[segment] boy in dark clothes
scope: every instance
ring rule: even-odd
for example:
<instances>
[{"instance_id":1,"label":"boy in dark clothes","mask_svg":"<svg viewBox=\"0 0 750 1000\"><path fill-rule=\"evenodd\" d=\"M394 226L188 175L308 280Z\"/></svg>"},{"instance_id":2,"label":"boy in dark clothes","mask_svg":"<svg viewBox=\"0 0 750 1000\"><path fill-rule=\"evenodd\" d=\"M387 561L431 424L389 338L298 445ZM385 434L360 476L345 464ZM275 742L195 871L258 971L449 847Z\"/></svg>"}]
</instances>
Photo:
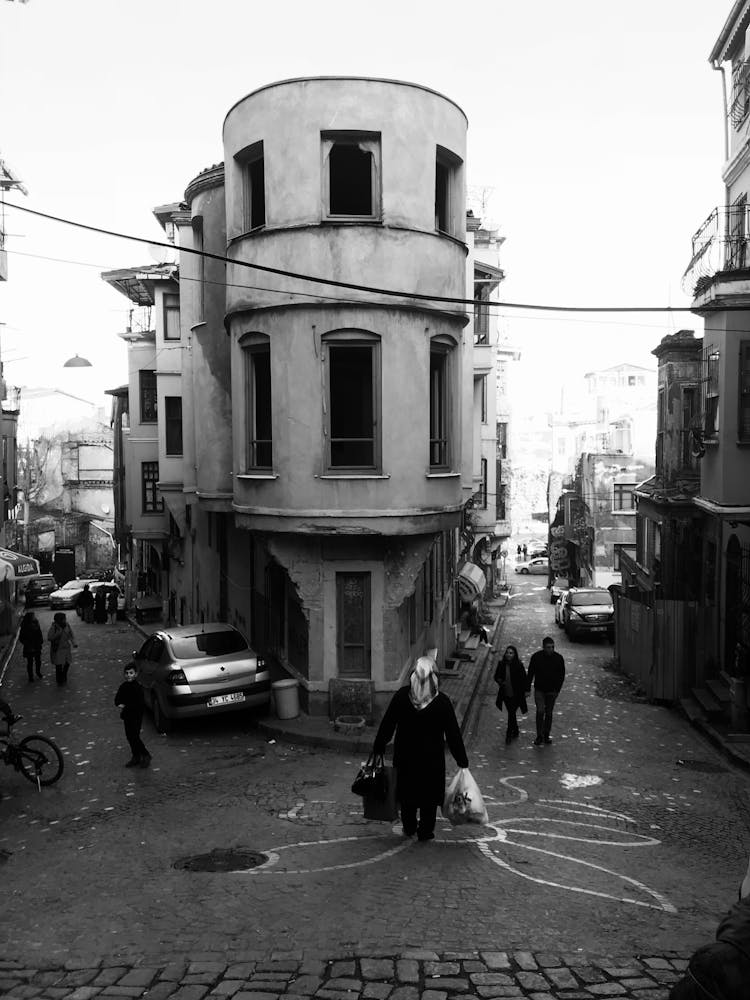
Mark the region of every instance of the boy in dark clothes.
<instances>
[{"instance_id":1,"label":"boy in dark clothes","mask_svg":"<svg viewBox=\"0 0 750 1000\"><path fill-rule=\"evenodd\" d=\"M134 664L128 664L124 669L125 680L119 687L114 699L116 707L120 709L120 714L124 724L125 734L131 748L132 756L125 766L130 767L139 766L147 768L151 760L151 756L140 737L140 733L145 706L143 690L136 679L136 670Z\"/></svg>"}]
</instances>

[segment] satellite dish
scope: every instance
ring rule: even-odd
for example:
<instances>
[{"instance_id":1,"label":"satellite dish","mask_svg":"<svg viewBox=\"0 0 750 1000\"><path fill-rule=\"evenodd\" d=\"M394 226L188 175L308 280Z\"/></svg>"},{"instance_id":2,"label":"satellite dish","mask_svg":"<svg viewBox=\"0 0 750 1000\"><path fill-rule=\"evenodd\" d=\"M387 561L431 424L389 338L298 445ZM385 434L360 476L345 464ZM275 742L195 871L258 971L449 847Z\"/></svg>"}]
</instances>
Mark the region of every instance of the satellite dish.
<instances>
[{"instance_id":1,"label":"satellite dish","mask_svg":"<svg viewBox=\"0 0 750 1000\"><path fill-rule=\"evenodd\" d=\"M156 244L148 244L148 252L153 261L158 264L177 264L178 260L178 250L175 246L167 247Z\"/></svg>"}]
</instances>

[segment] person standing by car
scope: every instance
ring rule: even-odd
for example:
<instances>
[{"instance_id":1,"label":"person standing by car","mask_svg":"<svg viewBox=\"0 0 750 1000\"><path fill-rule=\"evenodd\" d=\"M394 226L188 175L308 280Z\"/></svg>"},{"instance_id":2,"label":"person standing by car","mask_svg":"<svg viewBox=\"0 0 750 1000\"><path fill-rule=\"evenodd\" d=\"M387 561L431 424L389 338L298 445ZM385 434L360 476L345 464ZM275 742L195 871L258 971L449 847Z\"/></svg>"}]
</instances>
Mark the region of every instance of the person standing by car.
<instances>
[{"instance_id":1,"label":"person standing by car","mask_svg":"<svg viewBox=\"0 0 750 1000\"><path fill-rule=\"evenodd\" d=\"M116 624L118 606L118 591L116 587L109 587L107 590L106 606L110 624Z\"/></svg>"},{"instance_id":2,"label":"person standing by car","mask_svg":"<svg viewBox=\"0 0 750 1000\"><path fill-rule=\"evenodd\" d=\"M41 666L41 653L43 645L43 636L40 624L33 611L27 611L22 619L19 631L19 639L27 667L28 681L33 684L35 666L37 678L42 679Z\"/></svg>"},{"instance_id":3,"label":"person standing by car","mask_svg":"<svg viewBox=\"0 0 750 1000\"><path fill-rule=\"evenodd\" d=\"M496 707L502 711L503 703L507 707L508 718L505 742L507 746L513 739L519 736L519 732L516 713L519 708L525 716L528 710L525 694L527 686L527 678L525 668L519 658L517 648L510 644L496 666L494 674L494 680L499 686L496 701Z\"/></svg>"},{"instance_id":4,"label":"person standing by car","mask_svg":"<svg viewBox=\"0 0 750 1000\"><path fill-rule=\"evenodd\" d=\"M563 657L555 651L554 639L548 636L543 639L542 648L532 655L529 666L526 691L530 691L533 682L536 711L536 728L537 736L534 742L535 747L553 742L550 736L554 706L565 679L565 665Z\"/></svg>"},{"instance_id":5,"label":"person standing by car","mask_svg":"<svg viewBox=\"0 0 750 1000\"><path fill-rule=\"evenodd\" d=\"M84 622L89 623L93 622L94 596L91 592L89 584L85 584L82 592L78 600L76 609Z\"/></svg>"},{"instance_id":6,"label":"person standing by car","mask_svg":"<svg viewBox=\"0 0 750 1000\"><path fill-rule=\"evenodd\" d=\"M53 622L49 629L47 638L50 643L50 659L55 666L57 685L63 685L67 683L69 669L73 658L72 649L77 647L72 630L67 623L66 616L63 612L57 612L54 616Z\"/></svg>"},{"instance_id":7,"label":"person standing by car","mask_svg":"<svg viewBox=\"0 0 750 1000\"><path fill-rule=\"evenodd\" d=\"M107 599L106 588L102 585L97 588L94 599L94 621L98 624L105 624L107 621Z\"/></svg>"},{"instance_id":8,"label":"person standing by car","mask_svg":"<svg viewBox=\"0 0 750 1000\"><path fill-rule=\"evenodd\" d=\"M140 734L145 706L145 700L142 686L137 682L136 666L131 663L124 667L124 680L118 689L115 696L115 705L120 711L120 716L123 721L126 738L131 748L131 759L124 765L128 767L148 767L151 761L151 756L141 739Z\"/></svg>"},{"instance_id":9,"label":"person standing by car","mask_svg":"<svg viewBox=\"0 0 750 1000\"><path fill-rule=\"evenodd\" d=\"M429 657L420 657L417 661L409 684L396 691L381 721L373 746L375 756L383 755L386 747L395 734L393 761L396 772L396 789L404 835L410 837L416 834L419 841L433 840L438 806L442 804L445 796L445 741L459 768L468 768L468 760L453 706L449 698L438 690L438 680L435 662Z\"/></svg>"}]
</instances>

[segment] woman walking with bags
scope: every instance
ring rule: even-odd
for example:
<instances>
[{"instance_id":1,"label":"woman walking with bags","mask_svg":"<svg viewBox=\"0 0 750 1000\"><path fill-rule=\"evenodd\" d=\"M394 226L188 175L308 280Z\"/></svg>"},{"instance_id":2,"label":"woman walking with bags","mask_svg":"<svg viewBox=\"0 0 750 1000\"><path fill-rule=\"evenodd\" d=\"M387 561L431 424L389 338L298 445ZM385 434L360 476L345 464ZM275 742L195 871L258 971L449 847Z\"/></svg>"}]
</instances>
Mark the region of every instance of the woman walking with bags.
<instances>
[{"instance_id":1,"label":"woman walking with bags","mask_svg":"<svg viewBox=\"0 0 750 1000\"><path fill-rule=\"evenodd\" d=\"M68 672L73 659L72 649L77 647L72 630L67 622L64 612L57 612L54 616L53 623L49 629L47 637L50 643L50 659L55 666L57 683L62 686L67 682Z\"/></svg>"},{"instance_id":2,"label":"woman walking with bags","mask_svg":"<svg viewBox=\"0 0 750 1000\"><path fill-rule=\"evenodd\" d=\"M527 685L527 677L525 669L519 658L516 646L508 645L494 672L494 680L499 686L496 702L497 708L501 710L505 703L508 715L507 728L505 740L506 745L511 743L512 739L519 736L519 732L516 714L519 707L524 715L528 712L525 694Z\"/></svg>"},{"instance_id":3,"label":"woman walking with bags","mask_svg":"<svg viewBox=\"0 0 750 1000\"><path fill-rule=\"evenodd\" d=\"M468 760L453 706L449 698L438 690L438 680L435 662L430 657L420 657L417 661L409 683L395 693L380 724L374 743L373 754L381 757L395 732L393 762L396 773L396 789L404 835L410 837L416 834L419 841L433 840L438 806L443 804L445 793L445 741L459 768L468 768Z\"/></svg>"}]
</instances>

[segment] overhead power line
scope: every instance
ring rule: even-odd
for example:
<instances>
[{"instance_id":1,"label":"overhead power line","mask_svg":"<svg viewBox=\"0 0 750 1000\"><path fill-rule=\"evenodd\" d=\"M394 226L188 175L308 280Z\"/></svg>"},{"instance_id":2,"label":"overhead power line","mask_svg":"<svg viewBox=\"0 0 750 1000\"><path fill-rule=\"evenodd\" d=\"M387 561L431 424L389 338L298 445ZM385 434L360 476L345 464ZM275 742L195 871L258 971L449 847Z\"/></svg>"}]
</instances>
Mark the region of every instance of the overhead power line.
<instances>
[{"instance_id":1,"label":"overhead power line","mask_svg":"<svg viewBox=\"0 0 750 1000\"><path fill-rule=\"evenodd\" d=\"M287 270L231 258L204 250L199 250L111 230L46 213L6 201L5 206L45 219L103 235L153 246L158 246L236 266L243 267L297 280L351 290L420 301L469 306L473 309L479 305L483 308L521 309L540 311L582 313L691 313L689 308L666 306L571 306L499 301L488 301L427 294L359 284Z\"/></svg>"}]
</instances>

